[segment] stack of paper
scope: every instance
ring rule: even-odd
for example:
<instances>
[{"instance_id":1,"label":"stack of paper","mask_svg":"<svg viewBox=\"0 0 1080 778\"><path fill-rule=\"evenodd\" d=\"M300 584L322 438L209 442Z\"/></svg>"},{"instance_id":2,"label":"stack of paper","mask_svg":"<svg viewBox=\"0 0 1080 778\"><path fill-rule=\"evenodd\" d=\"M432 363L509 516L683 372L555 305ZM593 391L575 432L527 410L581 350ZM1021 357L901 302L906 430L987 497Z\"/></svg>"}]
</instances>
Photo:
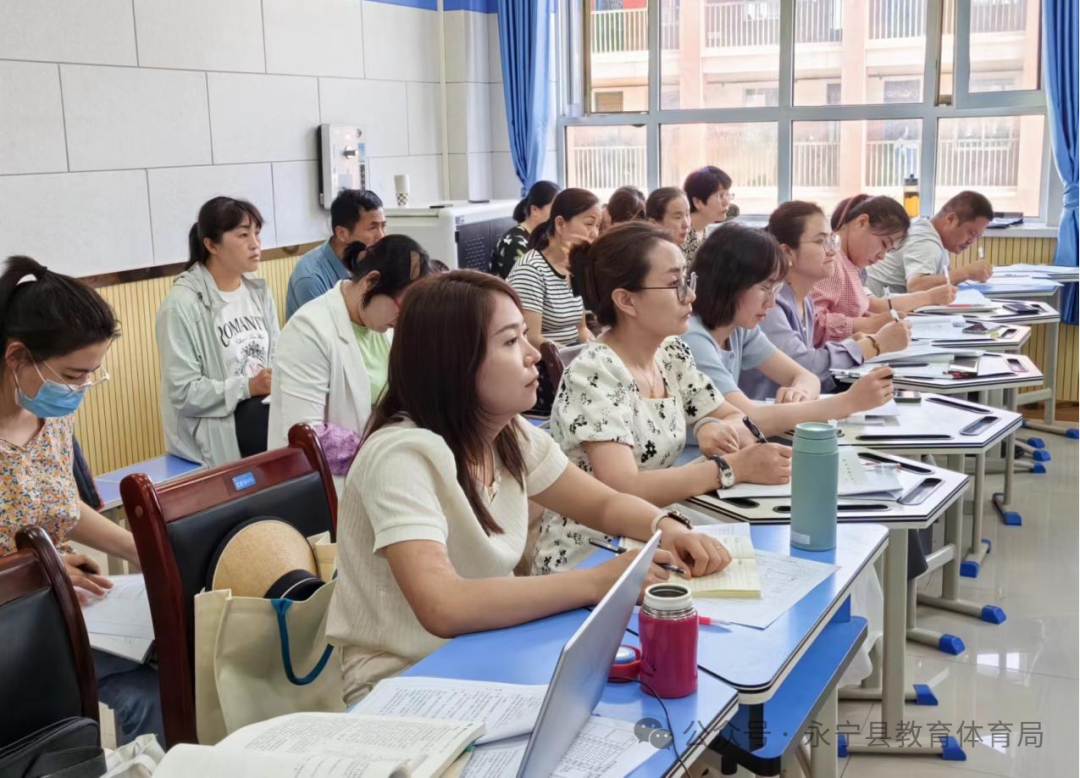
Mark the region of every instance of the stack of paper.
<instances>
[{"instance_id":1,"label":"stack of paper","mask_svg":"<svg viewBox=\"0 0 1080 778\"><path fill-rule=\"evenodd\" d=\"M716 537L728 551L732 558L731 563L721 571L706 576L694 577L679 582L686 584L693 594L700 597L761 597L761 588L756 557L749 531L749 525L733 524L718 524L694 527L696 532ZM644 544L632 539L622 539L622 545L631 550L643 548Z\"/></svg>"},{"instance_id":2,"label":"stack of paper","mask_svg":"<svg viewBox=\"0 0 1080 778\"><path fill-rule=\"evenodd\" d=\"M145 662L154 639L152 620L144 580L141 574L111 577L113 586L103 597L92 599L82 610L91 647L140 663Z\"/></svg>"},{"instance_id":3,"label":"stack of paper","mask_svg":"<svg viewBox=\"0 0 1080 778\"><path fill-rule=\"evenodd\" d=\"M955 355L955 350L936 347L929 343L912 343L908 348L901 351L884 353L866 360L864 364L889 364L895 362L951 362Z\"/></svg>"},{"instance_id":4,"label":"stack of paper","mask_svg":"<svg viewBox=\"0 0 1080 778\"><path fill-rule=\"evenodd\" d=\"M971 323L959 315L930 315L910 316L906 321L911 325L911 337L913 341L954 341L970 339L986 339L988 334L964 333L963 329Z\"/></svg>"},{"instance_id":5,"label":"stack of paper","mask_svg":"<svg viewBox=\"0 0 1080 778\"><path fill-rule=\"evenodd\" d=\"M920 313L943 313L947 314L960 313L970 313L982 311L992 311L997 309L996 304L987 298L978 289L964 288L959 290L954 301L948 305L937 305L925 306L916 310Z\"/></svg>"}]
</instances>

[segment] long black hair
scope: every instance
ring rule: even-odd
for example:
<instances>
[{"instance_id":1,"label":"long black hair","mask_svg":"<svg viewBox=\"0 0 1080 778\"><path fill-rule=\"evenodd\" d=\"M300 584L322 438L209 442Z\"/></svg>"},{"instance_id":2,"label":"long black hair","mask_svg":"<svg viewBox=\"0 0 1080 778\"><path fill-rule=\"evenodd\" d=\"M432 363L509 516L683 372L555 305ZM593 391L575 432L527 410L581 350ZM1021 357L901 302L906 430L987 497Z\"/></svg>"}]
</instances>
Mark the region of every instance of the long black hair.
<instances>
[{"instance_id":1,"label":"long black hair","mask_svg":"<svg viewBox=\"0 0 1080 778\"><path fill-rule=\"evenodd\" d=\"M551 181L542 180L535 183L529 190L526 196L518 203L513 212L513 218L516 223L520 224L526 221L534 207L540 209L550 204L561 190L559 186Z\"/></svg>"},{"instance_id":2,"label":"long black hair","mask_svg":"<svg viewBox=\"0 0 1080 778\"><path fill-rule=\"evenodd\" d=\"M713 230L699 248L690 267L698 276L697 296L691 307L709 330L730 324L734 320L741 296L752 287L767 281L779 282L785 279L789 267L775 238L765 230L728 222Z\"/></svg>"},{"instance_id":3,"label":"long black hair","mask_svg":"<svg viewBox=\"0 0 1080 778\"><path fill-rule=\"evenodd\" d=\"M377 295L397 296L414 281L435 273L430 257L417 241L406 235L396 234L384 237L369 250L361 241L354 242L346 248L343 257L344 264L350 269L352 281L356 283L374 271L379 273L378 282L362 297L365 307ZM415 254L417 258L415 265L412 258Z\"/></svg>"},{"instance_id":4,"label":"long black hair","mask_svg":"<svg viewBox=\"0 0 1080 778\"><path fill-rule=\"evenodd\" d=\"M190 229L188 238L189 250L189 259L185 269L189 269L197 263L205 263L210 256L205 246L204 239L208 238L214 243L219 243L224 233L236 228L247 218L251 220L253 227L261 229L264 220L256 206L248 201L225 196L217 196L208 201L200 208L197 220Z\"/></svg>"},{"instance_id":5,"label":"long black hair","mask_svg":"<svg viewBox=\"0 0 1080 778\"><path fill-rule=\"evenodd\" d=\"M8 258L0 278L0 348L5 352L11 341L20 341L36 363L71 353L85 347L113 339L119 335L119 325L109 304L93 289L80 280L49 270L34 259L24 256L13 256Z\"/></svg>"},{"instance_id":6,"label":"long black hair","mask_svg":"<svg viewBox=\"0 0 1080 778\"><path fill-rule=\"evenodd\" d=\"M554 237L556 220L560 217L566 222L600 204L599 199L589 190L578 188L568 188L558 193L552 202L552 206L548 220L534 230L530 236L528 248L542 251L547 248L552 237Z\"/></svg>"}]
</instances>

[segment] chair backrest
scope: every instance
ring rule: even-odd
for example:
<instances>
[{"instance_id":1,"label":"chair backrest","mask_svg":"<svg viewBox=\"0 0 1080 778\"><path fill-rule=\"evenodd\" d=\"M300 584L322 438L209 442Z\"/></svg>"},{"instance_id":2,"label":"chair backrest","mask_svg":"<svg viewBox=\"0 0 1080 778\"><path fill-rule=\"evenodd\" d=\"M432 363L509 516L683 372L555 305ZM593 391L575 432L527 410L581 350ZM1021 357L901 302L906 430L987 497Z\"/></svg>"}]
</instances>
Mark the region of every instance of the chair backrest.
<instances>
[{"instance_id":1,"label":"chair backrest","mask_svg":"<svg viewBox=\"0 0 1080 778\"><path fill-rule=\"evenodd\" d=\"M197 743L194 696L194 596L204 589L206 574L218 544L235 526L249 519L266 516L285 520L307 536L336 531L337 498L331 475L315 432L304 424L290 429L288 447L267 452L157 486L144 474L129 475L121 481L120 494L134 534L150 602L160 669L159 679L167 743Z\"/></svg>"},{"instance_id":2,"label":"chair backrest","mask_svg":"<svg viewBox=\"0 0 1080 778\"><path fill-rule=\"evenodd\" d=\"M582 344L561 348L557 347L550 341L545 341L541 346L540 353L552 385L557 391L564 370L584 348L586 344Z\"/></svg>"},{"instance_id":3,"label":"chair backrest","mask_svg":"<svg viewBox=\"0 0 1080 778\"><path fill-rule=\"evenodd\" d=\"M17 551L0 558L0 635L6 636L0 656L0 698L6 702L0 709L0 748L65 718L80 716L98 721L98 704L95 672L88 637L76 596L59 556L45 532L38 526L18 531L16 538Z\"/></svg>"}]
</instances>

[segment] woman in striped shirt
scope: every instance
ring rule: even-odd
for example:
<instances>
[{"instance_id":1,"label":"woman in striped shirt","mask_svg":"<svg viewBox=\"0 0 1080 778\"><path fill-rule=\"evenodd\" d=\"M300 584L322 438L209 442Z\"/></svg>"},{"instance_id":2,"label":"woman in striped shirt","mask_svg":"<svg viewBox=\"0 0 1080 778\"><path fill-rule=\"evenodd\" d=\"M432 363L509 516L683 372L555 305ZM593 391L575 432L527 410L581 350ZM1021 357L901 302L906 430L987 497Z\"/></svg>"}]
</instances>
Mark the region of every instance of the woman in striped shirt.
<instances>
[{"instance_id":1,"label":"woman in striped shirt","mask_svg":"<svg viewBox=\"0 0 1080 778\"><path fill-rule=\"evenodd\" d=\"M570 188L559 193L552 203L549 219L534 230L530 238L529 251L516 263L507 280L519 296L528 331L527 336L530 343L538 350L546 340L561 348L594 339L587 327L582 300L571 291L569 269L569 252L577 244L590 243L596 239L601 216L600 202L596 196L584 189ZM540 384L534 413L549 414L555 390L540 361Z\"/></svg>"}]
</instances>

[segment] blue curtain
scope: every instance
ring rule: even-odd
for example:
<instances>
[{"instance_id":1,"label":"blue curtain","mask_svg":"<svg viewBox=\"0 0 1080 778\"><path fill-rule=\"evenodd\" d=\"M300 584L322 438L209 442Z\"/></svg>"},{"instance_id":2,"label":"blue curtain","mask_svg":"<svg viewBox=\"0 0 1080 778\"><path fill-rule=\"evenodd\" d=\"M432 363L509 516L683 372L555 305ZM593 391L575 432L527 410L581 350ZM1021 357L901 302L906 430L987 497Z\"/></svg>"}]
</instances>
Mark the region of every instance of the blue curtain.
<instances>
[{"instance_id":1,"label":"blue curtain","mask_svg":"<svg viewBox=\"0 0 1080 778\"><path fill-rule=\"evenodd\" d=\"M1045 58L1046 94L1053 152L1058 172L1064 184L1064 199L1054 264L1077 267L1078 262L1078 207L1080 200L1078 184L1078 112L1080 105L1078 94L1078 16L1077 0L1043 0L1043 28ZM1062 311L1063 321L1074 325L1078 324L1077 285L1069 283L1064 290Z\"/></svg>"},{"instance_id":2,"label":"blue curtain","mask_svg":"<svg viewBox=\"0 0 1080 778\"><path fill-rule=\"evenodd\" d=\"M511 155L516 174L522 184L522 197L541 177L545 159L546 139L549 117L551 14L550 0L498 0L498 21L504 92Z\"/></svg>"}]
</instances>

